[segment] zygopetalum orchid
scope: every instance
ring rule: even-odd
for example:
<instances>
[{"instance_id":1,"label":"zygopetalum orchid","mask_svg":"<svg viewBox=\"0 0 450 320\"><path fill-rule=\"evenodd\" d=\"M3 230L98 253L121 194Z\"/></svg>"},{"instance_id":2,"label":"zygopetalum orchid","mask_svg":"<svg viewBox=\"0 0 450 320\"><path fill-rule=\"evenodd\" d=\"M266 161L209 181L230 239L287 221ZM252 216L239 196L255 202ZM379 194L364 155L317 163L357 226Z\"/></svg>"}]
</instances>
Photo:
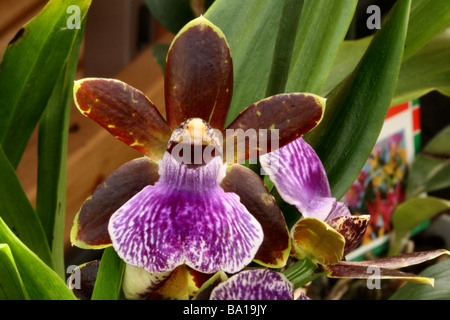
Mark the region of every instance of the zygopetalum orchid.
<instances>
[{"instance_id":1,"label":"zygopetalum orchid","mask_svg":"<svg viewBox=\"0 0 450 320\"><path fill-rule=\"evenodd\" d=\"M121 259L127 263L124 279L124 289L131 298L146 295L175 274L214 273L220 270L231 273L238 272L252 261L268 267L281 267L285 265L291 249L290 237L281 211L257 174L238 163L249 158L269 152L294 140L314 128L322 118L325 99L312 94L296 93L276 95L262 100L248 107L230 124L224 127L233 92L233 69L230 50L222 31L201 16L187 24L175 37L168 51L165 72L165 96L166 120L158 111L152 102L140 91L120 81L112 79L87 78L74 83L74 99L77 107L83 114L97 122L117 138L142 153L144 157L126 163L111 174L86 201L76 216L71 234L71 243L82 248L104 248L112 245ZM244 133L251 130L257 143L244 143L250 138ZM142 287L138 290L132 285L139 282Z\"/></svg>"},{"instance_id":2,"label":"zygopetalum orchid","mask_svg":"<svg viewBox=\"0 0 450 320\"><path fill-rule=\"evenodd\" d=\"M285 146L260 157L260 163L284 201L296 207L302 215L302 219L298 220L291 229L291 236L294 241L295 256L299 258L309 257L313 261L324 265L337 263L359 244L363 237L370 218L368 215L360 216L352 215L346 205L332 197L326 172L319 158L311 146L305 142L302 137Z\"/></svg>"},{"instance_id":3,"label":"zygopetalum orchid","mask_svg":"<svg viewBox=\"0 0 450 320\"><path fill-rule=\"evenodd\" d=\"M250 269L248 270L242 271L220 283L212 289L209 298L211 300L294 300L294 291L293 286L283 274L269 269ZM201 295L202 291L198 294Z\"/></svg>"},{"instance_id":4,"label":"zygopetalum orchid","mask_svg":"<svg viewBox=\"0 0 450 320\"><path fill-rule=\"evenodd\" d=\"M320 265L320 269L326 269L329 277L344 278L366 278L373 277L373 271L376 270L378 279L387 278L401 279L415 282L433 284L433 279L426 278L412 274L402 272L395 269L417 264L437 257L443 254L449 254L448 250L437 250L426 252L418 252L374 260L349 262L343 261L346 255L351 251L361 242L370 218L370 215L352 215L346 205L332 197L326 172L319 158L312 147L302 138L298 138L293 142L260 157L260 162L282 199L286 202L296 207L302 216L291 228L290 233L293 243L293 256L300 259L307 258Z\"/></svg>"}]
</instances>

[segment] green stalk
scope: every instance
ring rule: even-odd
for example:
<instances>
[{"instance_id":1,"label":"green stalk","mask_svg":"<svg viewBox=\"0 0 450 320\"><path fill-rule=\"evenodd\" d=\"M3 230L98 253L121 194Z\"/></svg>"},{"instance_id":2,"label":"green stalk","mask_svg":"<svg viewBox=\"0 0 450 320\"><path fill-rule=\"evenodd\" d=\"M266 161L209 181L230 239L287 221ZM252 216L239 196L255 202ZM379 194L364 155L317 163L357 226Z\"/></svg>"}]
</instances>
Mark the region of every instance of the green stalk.
<instances>
[{"instance_id":1,"label":"green stalk","mask_svg":"<svg viewBox=\"0 0 450 320\"><path fill-rule=\"evenodd\" d=\"M286 269L283 273L287 278L294 286L294 288L298 288L304 285L318 277L327 273L325 272L319 273L315 273L318 267L315 263L310 260L306 258L307 259L300 260L290 267Z\"/></svg>"}]
</instances>

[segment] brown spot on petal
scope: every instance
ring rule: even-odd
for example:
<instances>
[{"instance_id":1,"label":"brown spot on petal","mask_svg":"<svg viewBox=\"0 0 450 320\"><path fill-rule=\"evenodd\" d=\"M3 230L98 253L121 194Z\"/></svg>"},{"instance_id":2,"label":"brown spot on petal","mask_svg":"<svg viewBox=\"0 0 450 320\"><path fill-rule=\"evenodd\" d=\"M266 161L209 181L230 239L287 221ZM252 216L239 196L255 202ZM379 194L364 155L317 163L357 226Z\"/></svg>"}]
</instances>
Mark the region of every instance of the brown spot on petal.
<instances>
[{"instance_id":1,"label":"brown spot on petal","mask_svg":"<svg viewBox=\"0 0 450 320\"><path fill-rule=\"evenodd\" d=\"M226 159L227 163L234 163L265 154L289 143L313 129L321 121L326 100L316 95L299 93L292 93L290 94L280 94L262 100L250 106L240 113L236 119L226 128L224 142L224 153L226 152Z\"/></svg>"},{"instance_id":2,"label":"brown spot on petal","mask_svg":"<svg viewBox=\"0 0 450 320\"><path fill-rule=\"evenodd\" d=\"M110 175L106 179L93 193L85 202L76 217L74 223L71 234L71 240L74 245L83 248L101 248L111 244L111 240L108 231L108 225L111 215L125 203L146 186L154 184L159 178L158 169L158 165L147 158L143 157L131 161L123 165L117 169Z\"/></svg>"},{"instance_id":3,"label":"brown spot on petal","mask_svg":"<svg viewBox=\"0 0 450 320\"><path fill-rule=\"evenodd\" d=\"M361 241L366 231L370 218L370 216L366 215L362 216L343 216L327 221L328 224L342 235L345 239L344 256L356 248Z\"/></svg>"}]
</instances>

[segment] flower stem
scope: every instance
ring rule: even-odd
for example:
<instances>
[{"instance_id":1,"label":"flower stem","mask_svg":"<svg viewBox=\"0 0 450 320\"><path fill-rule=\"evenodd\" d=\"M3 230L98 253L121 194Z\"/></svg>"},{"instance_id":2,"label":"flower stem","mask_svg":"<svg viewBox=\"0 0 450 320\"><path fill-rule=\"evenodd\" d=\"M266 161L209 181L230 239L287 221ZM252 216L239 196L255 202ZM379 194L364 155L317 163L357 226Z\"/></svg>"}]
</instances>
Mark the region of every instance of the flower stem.
<instances>
[{"instance_id":1,"label":"flower stem","mask_svg":"<svg viewBox=\"0 0 450 320\"><path fill-rule=\"evenodd\" d=\"M290 267L286 269L283 273L287 278L294 286L294 288L298 288L302 286L320 276L325 274L326 272L315 273L318 267L315 263L310 260L306 258L298 261Z\"/></svg>"}]
</instances>

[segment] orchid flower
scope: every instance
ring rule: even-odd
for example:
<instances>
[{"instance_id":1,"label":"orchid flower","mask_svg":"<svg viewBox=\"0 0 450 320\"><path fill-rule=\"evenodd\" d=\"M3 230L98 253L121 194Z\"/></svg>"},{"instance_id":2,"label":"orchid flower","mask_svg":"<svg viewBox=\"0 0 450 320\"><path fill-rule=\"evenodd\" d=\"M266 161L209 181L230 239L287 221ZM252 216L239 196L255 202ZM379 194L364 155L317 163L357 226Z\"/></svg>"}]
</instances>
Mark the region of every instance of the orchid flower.
<instances>
[{"instance_id":1,"label":"orchid flower","mask_svg":"<svg viewBox=\"0 0 450 320\"><path fill-rule=\"evenodd\" d=\"M242 271L223 282L222 282L212 289L210 297L210 300L294 300L294 291L293 286L283 274L269 269L252 269L248 270Z\"/></svg>"},{"instance_id":2,"label":"orchid flower","mask_svg":"<svg viewBox=\"0 0 450 320\"><path fill-rule=\"evenodd\" d=\"M307 258L318 264L327 271L329 277L340 278L357 278L366 279L373 277L380 279L401 279L421 283L434 284L432 279L396 270L397 269L421 263L450 253L446 250L437 250L422 252L416 252L389 257L366 261L344 261L346 255L355 248L361 242L370 219L370 215L352 215L344 203L332 197L326 173L322 163L312 147L301 138L259 158L262 166L284 201L296 207L301 212L302 216L291 229L290 233L293 240L293 256L299 259ZM371 271L376 272L375 276Z\"/></svg>"},{"instance_id":3,"label":"orchid flower","mask_svg":"<svg viewBox=\"0 0 450 320\"><path fill-rule=\"evenodd\" d=\"M331 192L325 170L319 158L311 146L305 142L301 137L291 143L279 149L260 157L260 162L262 166L284 201L295 206L302 214L302 218L291 228L291 236L294 240L295 256L299 258L309 257L315 262L326 265L338 263L344 256L358 245L363 237L370 218L368 215L352 215L346 205L331 196Z\"/></svg>"},{"instance_id":4,"label":"orchid flower","mask_svg":"<svg viewBox=\"0 0 450 320\"><path fill-rule=\"evenodd\" d=\"M116 169L93 193L85 202L75 218L71 234L71 242L80 248L97 249L112 246L127 265L124 280L124 287L130 296L134 295L133 283L141 283L140 291L144 291L172 275L176 269L210 274L221 270L231 273L238 272L253 260L267 267L281 267L286 263L291 247L290 239L283 216L275 201L257 174L238 163L256 154L260 155L292 141L315 127L322 118L325 100L317 95L300 93L280 94L262 100L246 108L234 121L225 126L233 89L233 66L229 47L222 32L204 17L199 17L186 25L174 38L167 55L165 73L165 98L166 120L153 103L140 91L120 81L112 79L87 78L74 83L74 98L77 108L86 116L94 120L118 139L142 153L144 157L133 160ZM239 140L236 130L270 130L270 137L276 144L264 145L258 134L256 144L248 145ZM200 161L196 161L199 149Z\"/></svg>"}]
</instances>

